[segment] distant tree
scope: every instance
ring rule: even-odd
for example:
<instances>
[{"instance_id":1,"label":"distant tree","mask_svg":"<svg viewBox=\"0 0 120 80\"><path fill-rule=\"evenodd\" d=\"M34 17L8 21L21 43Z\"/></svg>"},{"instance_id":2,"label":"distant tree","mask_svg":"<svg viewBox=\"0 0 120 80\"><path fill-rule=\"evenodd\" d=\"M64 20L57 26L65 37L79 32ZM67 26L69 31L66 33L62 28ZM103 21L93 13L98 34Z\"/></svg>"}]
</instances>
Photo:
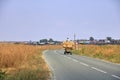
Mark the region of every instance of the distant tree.
<instances>
[{"instance_id":1,"label":"distant tree","mask_svg":"<svg viewBox=\"0 0 120 80\"><path fill-rule=\"evenodd\" d=\"M55 41L51 38L47 41L51 42Z\"/></svg>"},{"instance_id":2,"label":"distant tree","mask_svg":"<svg viewBox=\"0 0 120 80\"><path fill-rule=\"evenodd\" d=\"M106 37L107 40L111 41L112 39L112 37Z\"/></svg>"},{"instance_id":3,"label":"distant tree","mask_svg":"<svg viewBox=\"0 0 120 80\"><path fill-rule=\"evenodd\" d=\"M30 39L29 44L32 44L32 41Z\"/></svg>"},{"instance_id":4,"label":"distant tree","mask_svg":"<svg viewBox=\"0 0 120 80\"><path fill-rule=\"evenodd\" d=\"M89 38L90 41L94 41L94 38L92 37Z\"/></svg>"},{"instance_id":5,"label":"distant tree","mask_svg":"<svg viewBox=\"0 0 120 80\"><path fill-rule=\"evenodd\" d=\"M49 42L48 41L47 39L42 39L41 38L40 43L44 42L45 43Z\"/></svg>"},{"instance_id":6,"label":"distant tree","mask_svg":"<svg viewBox=\"0 0 120 80\"><path fill-rule=\"evenodd\" d=\"M39 42L36 42L36 44L39 44Z\"/></svg>"}]
</instances>

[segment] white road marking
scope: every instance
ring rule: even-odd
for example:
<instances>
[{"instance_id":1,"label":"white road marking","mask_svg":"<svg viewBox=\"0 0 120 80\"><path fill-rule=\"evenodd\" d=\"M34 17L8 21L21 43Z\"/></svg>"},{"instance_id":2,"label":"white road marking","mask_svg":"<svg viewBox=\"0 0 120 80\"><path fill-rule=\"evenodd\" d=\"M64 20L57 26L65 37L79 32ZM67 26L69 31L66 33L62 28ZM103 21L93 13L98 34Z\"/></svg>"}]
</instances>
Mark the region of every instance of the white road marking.
<instances>
[{"instance_id":1,"label":"white road marking","mask_svg":"<svg viewBox=\"0 0 120 80\"><path fill-rule=\"evenodd\" d=\"M86 66L90 66L88 64L81 62L80 62L77 60L73 58L69 57L68 58L65 54L64 57L65 57L72 60L76 62L78 62L83 65Z\"/></svg>"},{"instance_id":2,"label":"white road marking","mask_svg":"<svg viewBox=\"0 0 120 80\"><path fill-rule=\"evenodd\" d=\"M68 57L66 58L70 59L72 58Z\"/></svg>"},{"instance_id":3,"label":"white road marking","mask_svg":"<svg viewBox=\"0 0 120 80\"><path fill-rule=\"evenodd\" d=\"M73 59L72 58L73 61L78 62L77 60Z\"/></svg>"},{"instance_id":4,"label":"white road marking","mask_svg":"<svg viewBox=\"0 0 120 80\"><path fill-rule=\"evenodd\" d=\"M89 68L91 68L98 71L104 73L108 73L98 68L94 67L92 67L85 63L79 61L66 55L58 54L58 53L55 49L54 53L63 57L70 59L75 62L79 62L81 64L85 66L89 66ZM45 59L46 62L51 70L52 70L53 74L51 74L51 76L52 80L56 80L55 72L55 68L54 70L52 66L48 64L47 60ZM116 75L110 75L115 78L120 79L120 77ZM48 50L45 50L47 51L44 51L45 54Z\"/></svg>"},{"instance_id":5,"label":"white road marking","mask_svg":"<svg viewBox=\"0 0 120 80\"><path fill-rule=\"evenodd\" d=\"M43 57L46 59L44 59L48 66L49 70L51 70L52 73L50 74L50 78L53 78L50 80L56 80L55 71L53 67L48 63L50 62L48 62L46 57ZM42 52L44 53L48 52L46 51Z\"/></svg>"},{"instance_id":6,"label":"white road marking","mask_svg":"<svg viewBox=\"0 0 120 80\"><path fill-rule=\"evenodd\" d=\"M61 56L63 55L58 54L55 50L54 52L56 54Z\"/></svg>"},{"instance_id":7,"label":"white road marking","mask_svg":"<svg viewBox=\"0 0 120 80\"><path fill-rule=\"evenodd\" d=\"M85 66L90 66L87 64L82 62L78 62L81 64Z\"/></svg>"},{"instance_id":8,"label":"white road marking","mask_svg":"<svg viewBox=\"0 0 120 80\"><path fill-rule=\"evenodd\" d=\"M62 56L67 57L65 55Z\"/></svg>"},{"instance_id":9,"label":"white road marking","mask_svg":"<svg viewBox=\"0 0 120 80\"><path fill-rule=\"evenodd\" d=\"M108 73L100 69L94 67L90 67L93 69L103 73Z\"/></svg>"},{"instance_id":10,"label":"white road marking","mask_svg":"<svg viewBox=\"0 0 120 80\"><path fill-rule=\"evenodd\" d=\"M115 75L111 75L114 77L118 79L120 79L120 77Z\"/></svg>"},{"instance_id":11,"label":"white road marking","mask_svg":"<svg viewBox=\"0 0 120 80\"><path fill-rule=\"evenodd\" d=\"M54 52L56 53L56 49Z\"/></svg>"},{"instance_id":12,"label":"white road marking","mask_svg":"<svg viewBox=\"0 0 120 80\"><path fill-rule=\"evenodd\" d=\"M74 58L69 57L69 59L73 60L72 59Z\"/></svg>"}]
</instances>

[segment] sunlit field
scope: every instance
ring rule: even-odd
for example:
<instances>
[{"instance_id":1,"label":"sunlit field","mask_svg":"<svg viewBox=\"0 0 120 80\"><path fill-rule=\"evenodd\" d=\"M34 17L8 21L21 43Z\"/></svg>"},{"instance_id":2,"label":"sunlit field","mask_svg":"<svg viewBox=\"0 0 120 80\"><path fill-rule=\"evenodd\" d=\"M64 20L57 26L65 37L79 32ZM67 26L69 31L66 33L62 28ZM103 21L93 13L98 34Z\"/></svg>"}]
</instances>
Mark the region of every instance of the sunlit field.
<instances>
[{"instance_id":1,"label":"sunlit field","mask_svg":"<svg viewBox=\"0 0 120 80\"><path fill-rule=\"evenodd\" d=\"M78 50L73 50L74 53L81 55L93 57L101 59L112 62L116 63L120 63L120 45L77 45L76 49Z\"/></svg>"},{"instance_id":2,"label":"sunlit field","mask_svg":"<svg viewBox=\"0 0 120 80\"><path fill-rule=\"evenodd\" d=\"M48 80L50 77L49 73L50 73L49 69L44 60L44 58L42 52L42 51L47 50L59 49L63 49L61 45L46 45L40 46L32 45L16 44L0 43L0 80ZM97 58L105 60L116 63L120 63L120 45L77 45L76 48L77 49L72 51L74 52L72 53L84 56L88 56Z\"/></svg>"},{"instance_id":3,"label":"sunlit field","mask_svg":"<svg viewBox=\"0 0 120 80\"><path fill-rule=\"evenodd\" d=\"M46 45L48 46L38 46L28 45L18 44L14 44L0 43L0 80L48 80L49 78L49 71L47 66L45 62L44 61L42 53L43 50L50 49L60 49L60 46Z\"/></svg>"}]
</instances>

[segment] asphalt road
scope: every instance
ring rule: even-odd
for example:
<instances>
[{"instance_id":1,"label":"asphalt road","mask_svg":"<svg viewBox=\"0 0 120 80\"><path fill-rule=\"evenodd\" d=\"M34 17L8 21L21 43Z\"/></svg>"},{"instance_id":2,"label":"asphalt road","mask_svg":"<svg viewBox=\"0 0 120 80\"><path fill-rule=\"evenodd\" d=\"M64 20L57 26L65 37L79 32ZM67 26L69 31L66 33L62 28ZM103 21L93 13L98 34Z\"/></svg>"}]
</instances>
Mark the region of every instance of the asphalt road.
<instances>
[{"instance_id":1,"label":"asphalt road","mask_svg":"<svg viewBox=\"0 0 120 80\"><path fill-rule=\"evenodd\" d=\"M120 65L118 64L116 64L100 60L87 57L83 56L73 55L65 55L63 54L63 50L46 50L48 51L44 51L45 60L49 66L50 69L52 73L51 74L51 80L120 80Z\"/></svg>"}]
</instances>

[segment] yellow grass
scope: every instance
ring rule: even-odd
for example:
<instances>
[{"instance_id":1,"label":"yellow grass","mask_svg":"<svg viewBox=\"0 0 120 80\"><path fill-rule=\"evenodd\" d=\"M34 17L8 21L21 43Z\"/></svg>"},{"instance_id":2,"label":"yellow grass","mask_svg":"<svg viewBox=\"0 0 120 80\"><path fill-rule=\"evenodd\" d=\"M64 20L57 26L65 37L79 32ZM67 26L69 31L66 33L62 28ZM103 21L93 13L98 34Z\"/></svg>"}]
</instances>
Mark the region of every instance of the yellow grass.
<instances>
[{"instance_id":1,"label":"yellow grass","mask_svg":"<svg viewBox=\"0 0 120 80\"><path fill-rule=\"evenodd\" d=\"M60 49L63 47L60 45L52 45L34 46L30 45L16 44L0 43L0 69L8 72L6 73L9 74L16 76L15 77L19 75L20 78L26 78L24 79L21 80L26 80L28 79L25 77L25 74L29 76L33 75L32 76L34 77L30 78L28 76L29 80L33 80L35 79L34 76L36 76L41 80L47 80L49 77L49 71L47 66L42 56L42 51L48 49ZM72 51L75 53L81 55L89 56L102 59L113 62L118 63L120 63L120 45L78 45L76 50ZM8 80L17 80L12 78L10 79L5 79ZM16 79L19 80L20 80L20 79Z\"/></svg>"},{"instance_id":2,"label":"yellow grass","mask_svg":"<svg viewBox=\"0 0 120 80\"><path fill-rule=\"evenodd\" d=\"M49 75L49 71L47 66L42 57L42 51L48 49L60 49L60 48L59 44L57 47L57 45L55 46L53 45L39 46L26 45L20 44L12 44L4 43L0 43L0 69L5 70L3 71L7 71L7 74L13 74L15 76L22 75L23 77L25 72L27 76L30 72L31 71L33 75L33 71L35 76L35 74L39 76L39 80L41 77L41 80L43 80L43 77L45 79L44 80L46 79L45 77L47 77L48 79ZM6 79L9 80L15 80L13 79ZM35 78L30 78L33 79ZM22 80L24 80L23 78Z\"/></svg>"},{"instance_id":3,"label":"yellow grass","mask_svg":"<svg viewBox=\"0 0 120 80\"><path fill-rule=\"evenodd\" d=\"M0 44L0 69L2 66L2 68L6 67L4 68L11 67L16 67L22 64L22 63L26 63L24 62L28 61L29 57L33 56L34 55L40 51L47 49L59 49L59 46L48 45L46 46L35 46L27 45L15 44L17 45L13 44L9 44L3 43L4 44ZM41 53L40 55L42 55Z\"/></svg>"},{"instance_id":4,"label":"yellow grass","mask_svg":"<svg viewBox=\"0 0 120 80\"><path fill-rule=\"evenodd\" d=\"M78 45L77 48L79 50L73 51L76 53L77 51L77 54L89 56L103 59L109 61L117 63L120 63L120 45Z\"/></svg>"},{"instance_id":5,"label":"yellow grass","mask_svg":"<svg viewBox=\"0 0 120 80\"><path fill-rule=\"evenodd\" d=\"M2 68L6 67L4 68L11 67L16 67L27 61L29 57L35 54L38 49L38 48L31 46L20 45L8 44L0 44L0 67L4 67Z\"/></svg>"}]
</instances>

